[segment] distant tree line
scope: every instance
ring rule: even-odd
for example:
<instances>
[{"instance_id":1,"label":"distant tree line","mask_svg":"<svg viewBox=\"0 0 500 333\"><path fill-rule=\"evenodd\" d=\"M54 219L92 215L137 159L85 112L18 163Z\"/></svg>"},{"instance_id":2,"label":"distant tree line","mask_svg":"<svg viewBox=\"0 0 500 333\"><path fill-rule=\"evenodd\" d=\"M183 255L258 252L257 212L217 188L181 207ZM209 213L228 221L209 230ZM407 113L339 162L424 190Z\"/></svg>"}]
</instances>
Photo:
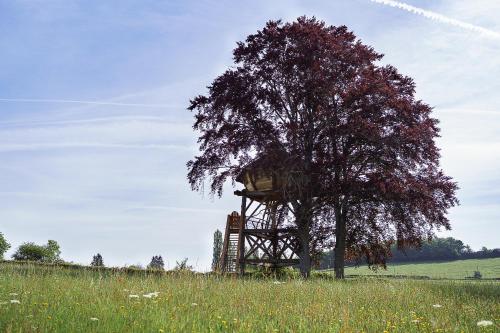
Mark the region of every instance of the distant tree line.
<instances>
[{"instance_id":1,"label":"distant tree line","mask_svg":"<svg viewBox=\"0 0 500 333\"><path fill-rule=\"evenodd\" d=\"M424 242L419 249L408 249L404 251L399 251L394 243L391 247L392 255L387 262L394 262L392 263L407 262L436 261L440 261L464 259L472 259L493 258L500 257L500 249L488 249L485 247L478 251L473 251L469 245L465 245L462 241L451 237L446 238L436 238L429 242ZM319 265L319 269L333 268L334 251L323 252ZM351 260L347 263L351 265L356 264L356 260ZM364 258L358 258L357 262L361 262Z\"/></svg>"},{"instance_id":2,"label":"distant tree line","mask_svg":"<svg viewBox=\"0 0 500 333\"><path fill-rule=\"evenodd\" d=\"M74 265L72 262L68 263L61 259L60 255L61 253L59 244L54 240L48 240L47 244L43 245L39 245L32 242L26 242L20 245L12 255L12 259L18 261L29 261L41 263L50 263ZM161 255L154 255L145 269L149 270L161 271L165 270L165 266L164 261ZM11 247L11 246L0 231L0 260L4 260L4 255ZM185 258L179 262L176 262L176 265L173 270L176 271L191 271L194 267L188 264L188 258ZM92 267L105 267L103 257L99 252L93 256L90 265ZM132 269L141 270L145 268L141 264L126 266Z\"/></svg>"}]
</instances>

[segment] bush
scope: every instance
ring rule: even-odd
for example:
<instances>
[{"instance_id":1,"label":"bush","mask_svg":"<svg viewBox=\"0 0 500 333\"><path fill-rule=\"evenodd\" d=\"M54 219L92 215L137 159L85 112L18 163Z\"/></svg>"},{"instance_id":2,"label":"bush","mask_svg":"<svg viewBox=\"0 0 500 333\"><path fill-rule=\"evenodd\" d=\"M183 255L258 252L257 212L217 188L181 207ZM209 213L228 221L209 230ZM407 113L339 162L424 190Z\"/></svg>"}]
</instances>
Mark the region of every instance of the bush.
<instances>
[{"instance_id":1,"label":"bush","mask_svg":"<svg viewBox=\"0 0 500 333\"><path fill-rule=\"evenodd\" d=\"M102 254L96 253L98 254L94 255L91 264L91 266L96 267L104 267L103 259L101 255Z\"/></svg>"},{"instance_id":2,"label":"bush","mask_svg":"<svg viewBox=\"0 0 500 333\"><path fill-rule=\"evenodd\" d=\"M140 264L139 263L134 265L125 266L126 269L135 270L144 270L144 267Z\"/></svg>"},{"instance_id":3,"label":"bush","mask_svg":"<svg viewBox=\"0 0 500 333\"><path fill-rule=\"evenodd\" d=\"M53 240L49 240L47 244L42 246L31 242L24 243L17 248L16 252L11 256L15 260L25 260L29 261L50 262L52 263L61 261L60 256L61 251L57 242Z\"/></svg>"},{"instance_id":4,"label":"bush","mask_svg":"<svg viewBox=\"0 0 500 333\"><path fill-rule=\"evenodd\" d=\"M192 271L193 267L192 266L187 264L188 258L185 258L179 262L176 261L176 265L174 269L174 270L179 271Z\"/></svg>"},{"instance_id":5,"label":"bush","mask_svg":"<svg viewBox=\"0 0 500 333\"><path fill-rule=\"evenodd\" d=\"M474 271L473 278L476 279L481 279L482 277L482 273L481 275L480 271Z\"/></svg>"},{"instance_id":6,"label":"bush","mask_svg":"<svg viewBox=\"0 0 500 333\"><path fill-rule=\"evenodd\" d=\"M3 234L3 233L0 232L0 259L1 261L4 257L5 252L12 246L6 241L6 240Z\"/></svg>"}]
</instances>

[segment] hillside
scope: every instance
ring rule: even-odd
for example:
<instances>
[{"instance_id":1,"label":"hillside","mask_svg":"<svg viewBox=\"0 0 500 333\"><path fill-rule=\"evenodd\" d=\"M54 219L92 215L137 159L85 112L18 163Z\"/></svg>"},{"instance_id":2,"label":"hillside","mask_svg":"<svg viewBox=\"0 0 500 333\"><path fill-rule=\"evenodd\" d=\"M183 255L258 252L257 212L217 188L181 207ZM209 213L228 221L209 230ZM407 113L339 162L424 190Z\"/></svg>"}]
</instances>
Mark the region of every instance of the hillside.
<instances>
[{"instance_id":1,"label":"hillside","mask_svg":"<svg viewBox=\"0 0 500 333\"><path fill-rule=\"evenodd\" d=\"M375 272L366 266L354 267L350 267L346 269L346 274L353 275L398 275L427 276L431 278L463 279L468 276L472 276L475 270L479 270L484 278L500 278L500 258L490 258L488 259L476 259L460 260L441 262L412 263L396 264L388 265L387 270L380 269Z\"/></svg>"}]
</instances>

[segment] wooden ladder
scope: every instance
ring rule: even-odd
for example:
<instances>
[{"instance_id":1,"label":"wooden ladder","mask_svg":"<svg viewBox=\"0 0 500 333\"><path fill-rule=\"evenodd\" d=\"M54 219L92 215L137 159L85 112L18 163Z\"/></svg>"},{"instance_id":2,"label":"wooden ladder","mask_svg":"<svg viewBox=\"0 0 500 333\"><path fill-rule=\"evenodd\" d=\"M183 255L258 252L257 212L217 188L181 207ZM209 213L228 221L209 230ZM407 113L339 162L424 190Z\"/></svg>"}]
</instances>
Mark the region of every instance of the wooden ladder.
<instances>
[{"instance_id":1,"label":"wooden ladder","mask_svg":"<svg viewBox=\"0 0 500 333\"><path fill-rule=\"evenodd\" d=\"M236 211L227 216L227 219L225 233L223 247L219 264L219 270L224 273L237 273L238 264L238 249L240 238L240 216Z\"/></svg>"}]
</instances>

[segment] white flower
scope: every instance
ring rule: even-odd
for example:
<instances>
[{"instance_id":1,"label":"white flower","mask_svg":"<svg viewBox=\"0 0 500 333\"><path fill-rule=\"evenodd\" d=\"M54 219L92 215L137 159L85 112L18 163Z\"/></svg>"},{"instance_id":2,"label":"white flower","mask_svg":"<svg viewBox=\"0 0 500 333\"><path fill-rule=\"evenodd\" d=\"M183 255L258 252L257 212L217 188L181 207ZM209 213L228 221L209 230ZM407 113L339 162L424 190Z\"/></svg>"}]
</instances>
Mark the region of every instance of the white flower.
<instances>
[{"instance_id":1,"label":"white flower","mask_svg":"<svg viewBox=\"0 0 500 333\"><path fill-rule=\"evenodd\" d=\"M482 320L478 322L477 321L477 326L481 327L485 327L493 325L493 322L488 320Z\"/></svg>"},{"instance_id":2,"label":"white flower","mask_svg":"<svg viewBox=\"0 0 500 333\"><path fill-rule=\"evenodd\" d=\"M149 298L158 297L159 293L160 292L154 291L156 292L147 293L149 294L144 294L143 297Z\"/></svg>"},{"instance_id":3,"label":"white flower","mask_svg":"<svg viewBox=\"0 0 500 333\"><path fill-rule=\"evenodd\" d=\"M10 293L10 296L18 296L18 294L16 293Z\"/></svg>"},{"instance_id":4,"label":"white flower","mask_svg":"<svg viewBox=\"0 0 500 333\"><path fill-rule=\"evenodd\" d=\"M129 297L130 298L139 298L139 295L134 294L130 294Z\"/></svg>"},{"instance_id":5,"label":"white flower","mask_svg":"<svg viewBox=\"0 0 500 333\"><path fill-rule=\"evenodd\" d=\"M276 285L285 283L286 282L274 281L273 284L277 284Z\"/></svg>"},{"instance_id":6,"label":"white flower","mask_svg":"<svg viewBox=\"0 0 500 333\"><path fill-rule=\"evenodd\" d=\"M124 292L128 292L130 290L126 289L123 289Z\"/></svg>"},{"instance_id":7,"label":"white flower","mask_svg":"<svg viewBox=\"0 0 500 333\"><path fill-rule=\"evenodd\" d=\"M98 321L99 319L95 317L91 317L90 320L93 321Z\"/></svg>"},{"instance_id":8,"label":"white flower","mask_svg":"<svg viewBox=\"0 0 500 333\"><path fill-rule=\"evenodd\" d=\"M419 323L419 320L417 319L415 319L410 322L414 323Z\"/></svg>"},{"instance_id":9,"label":"white flower","mask_svg":"<svg viewBox=\"0 0 500 333\"><path fill-rule=\"evenodd\" d=\"M191 306L197 306L199 304L195 303L191 303Z\"/></svg>"},{"instance_id":10,"label":"white flower","mask_svg":"<svg viewBox=\"0 0 500 333\"><path fill-rule=\"evenodd\" d=\"M431 305L435 308L440 308L443 306L439 304L433 304L435 305Z\"/></svg>"},{"instance_id":11,"label":"white flower","mask_svg":"<svg viewBox=\"0 0 500 333\"><path fill-rule=\"evenodd\" d=\"M14 304L20 304L20 301L15 299L9 301L11 302L9 303Z\"/></svg>"}]
</instances>

